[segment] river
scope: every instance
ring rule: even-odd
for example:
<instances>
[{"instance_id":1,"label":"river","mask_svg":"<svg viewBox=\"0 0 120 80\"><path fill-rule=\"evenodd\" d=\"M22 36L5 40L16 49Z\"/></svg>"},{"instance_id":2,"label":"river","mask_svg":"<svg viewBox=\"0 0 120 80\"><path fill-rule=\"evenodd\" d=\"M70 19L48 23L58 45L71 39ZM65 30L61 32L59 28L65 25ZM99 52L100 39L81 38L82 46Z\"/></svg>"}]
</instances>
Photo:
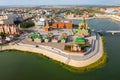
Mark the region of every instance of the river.
<instances>
[{"instance_id":1,"label":"river","mask_svg":"<svg viewBox=\"0 0 120 80\"><path fill-rule=\"evenodd\" d=\"M63 68L58 64L53 62L52 61L45 58L39 56L35 54L23 53L19 52L11 51L0 52L0 80L120 80L120 75L119 77L120 69L120 61L119 63L120 57L120 34L115 34L113 37L111 34L107 33L103 33L103 34L105 37L105 45L108 57L108 60L104 67L97 69L93 71L82 73L78 73L70 72L67 70ZM94 19L88 21L89 25L96 30L120 30L120 22L115 21L110 19ZM78 21L73 21L77 24L80 22Z\"/></svg>"}]
</instances>

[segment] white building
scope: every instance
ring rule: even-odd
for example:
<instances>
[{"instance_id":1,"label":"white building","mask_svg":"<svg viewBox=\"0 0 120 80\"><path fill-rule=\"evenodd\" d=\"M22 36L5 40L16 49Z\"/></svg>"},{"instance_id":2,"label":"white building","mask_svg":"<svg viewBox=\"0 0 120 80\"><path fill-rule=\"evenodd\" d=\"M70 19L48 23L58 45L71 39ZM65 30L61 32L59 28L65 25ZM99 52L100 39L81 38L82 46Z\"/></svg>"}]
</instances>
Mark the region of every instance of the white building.
<instances>
[{"instance_id":1,"label":"white building","mask_svg":"<svg viewBox=\"0 0 120 80\"><path fill-rule=\"evenodd\" d=\"M35 21L35 25L38 26L45 26L45 20L46 22L45 18L40 18L39 20Z\"/></svg>"},{"instance_id":2,"label":"white building","mask_svg":"<svg viewBox=\"0 0 120 80\"><path fill-rule=\"evenodd\" d=\"M14 15L10 14L0 14L0 24L14 24Z\"/></svg>"}]
</instances>

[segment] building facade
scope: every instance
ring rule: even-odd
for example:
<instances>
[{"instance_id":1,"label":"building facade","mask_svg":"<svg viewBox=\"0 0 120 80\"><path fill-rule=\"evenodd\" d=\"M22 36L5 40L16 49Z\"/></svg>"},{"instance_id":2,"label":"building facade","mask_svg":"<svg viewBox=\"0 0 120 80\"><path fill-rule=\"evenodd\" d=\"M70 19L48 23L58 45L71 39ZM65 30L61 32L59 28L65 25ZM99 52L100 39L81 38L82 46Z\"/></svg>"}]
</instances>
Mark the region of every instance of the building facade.
<instances>
[{"instance_id":1,"label":"building facade","mask_svg":"<svg viewBox=\"0 0 120 80\"><path fill-rule=\"evenodd\" d=\"M0 24L0 33L4 33L8 34L15 35L19 34L19 29L16 25L10 24Z\"/></svg>"}]
</instances>

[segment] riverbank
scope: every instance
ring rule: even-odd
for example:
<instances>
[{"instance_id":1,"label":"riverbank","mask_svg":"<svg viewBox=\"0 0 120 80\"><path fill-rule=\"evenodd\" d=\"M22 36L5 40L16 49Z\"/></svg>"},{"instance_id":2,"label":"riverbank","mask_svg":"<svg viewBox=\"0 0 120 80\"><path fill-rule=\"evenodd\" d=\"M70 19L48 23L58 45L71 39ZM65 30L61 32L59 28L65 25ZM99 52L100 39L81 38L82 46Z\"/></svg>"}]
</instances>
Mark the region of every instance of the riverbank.
<instances>
[{"instance_id":1,"label":"riverbank","mask_svg":"<svg viewBox=\"0 0 120 80\"><path fill-rule=\"evenodd\" d=\"M103 15L99 14L94 15L97 16L94 18L107 18L112 19L118 21L120 21L120 16L115 15L111 15L110 13L110 15L106 14Z\"/></svg>"},{"instance_id":2,"label":"riverbank","mask_svg":"<svg viewBox=\"0 0 120 80\"><path fill-rule=\"evenodd\" d=\"M105 14L103 15L99 14L95 14L95 16L93 17L86 18L86 20L97 19L101 18L99 19L103 18L101 19L107 18L114 19L112 20L120 21L120 16L114 15L109 15ZM80 17L64 17L65 19L76 20L82 20L84 18Z\"/></svg>"},{"instance_id":3,"label":"riverbank","mask_svg":"<svg viewBox=\"0 0 120 80\"><path fill-rule=\"evenodd\" d=\"M103 53L103 48L102 50L103 46L102 40L98 35L98 40L94 40L97 41L94 43L96 43L94 47L96 49L88 54L91 54L86 56L84 54L83 58L82 56L78 54L77 56L77 54L73 55L72 53L72 55L68 53L62 52L57 49L53 48L55 49L53 50L49 47L46 48L45 46L41 46L41 48L39 45L39 48L37 48L33 45L24 44L20 44L5 46L1 47L1 50L16 50L26 52L34 53L38 53L40 55L48 57L46 58L51 58L54 62L58 63L64 67L69 69L69 70L77 72L76 71L82 72L87 70L88 71L93 68L98 66L104 62L104 57L101 56L105 55ZM57 52L58 50L59 54ZM48 50L49 49L51 50Z\"/></svg>"},{"instance_id":4,"label":"riverbank","mask_svg":"<svg viewBox=\"0 0 120 80\"><path fill-rule=\"evenodd\" d=\"M69 66L69 65L62 64L62 67L69 70L69 71L76 72L81 72L79 73L84 72L91 71L96 69L104 67L107 60L107 55L105 47L104 43L105 44L104 40L104 36L101 36L102 40L103 48L103 52L104 52L101 58L95 62L87 66L78 68L78 67Z\"/></svg>"},{"instance_id":5,"label":"riverbank","mask_svg":"<svg viewBox=\"0 0 120 80\"><path fill-rule=\"evenodd\" d=\"M84 18L82 17L64 17L65 19L74 20L82 20ZM86 20L95 19L95 17L88 17L90 18L85 18Z\"/></svg>"},{"instance_id":6,"label":"riverbank","mask_svg":"<svg viewBox=\"0 0 120 80\"><path fill-rule=\"evenodd\" d=\"M27 51L35 53L42 54L57 61L59 61L70 66L79 67L83 67L91 64L95 62L102 57L103 51L102 39L100 37L96 32L96 36L95 34L92 38L93 40L91 46L88 51L84 52L81 56L81 54L71 54L67 52L65 52L59 49L54 47L54 48L50 46L38 45L40 47L36 47L35 45L30 44L18 43L14 45L5 46L1 46L1 49L0 50L5 50L12 49L24 51Z\"/></svg>"},{"instance_id":7,"label":"riverbank","mask_svg":"<svg viewBox=\"0 0 120 80\"><path fill-rule=\"evenodd\" d=\"M49 57L42 54L34 53L35 52L24 51L12 49L10 50L11 49L0 51L0 52L7 51L14 51L23 53L27 53L36 55L44 58L48 60L50 60L55 63L59 64L64 68L70 71L75 72L85 72L97 69L103 67L106 62L107 57L104 44L104 37L101 37L103 42L103 46L104 52L101 58L95 62L89 65L84 67L81 67L77 68L79 67L74 67L63 63L59 61L53 60L55 59L49 58Z\"/></svg>"}]
</instances>

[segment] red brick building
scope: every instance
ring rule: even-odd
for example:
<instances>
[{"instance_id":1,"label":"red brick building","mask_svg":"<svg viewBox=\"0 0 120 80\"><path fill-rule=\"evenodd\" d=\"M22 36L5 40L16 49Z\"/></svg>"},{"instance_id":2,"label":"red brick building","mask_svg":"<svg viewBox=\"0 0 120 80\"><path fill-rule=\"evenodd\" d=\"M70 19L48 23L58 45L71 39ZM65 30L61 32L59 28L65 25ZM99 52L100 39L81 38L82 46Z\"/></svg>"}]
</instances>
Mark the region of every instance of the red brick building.
<instances>
[{"instance_id":1,"label":"red brick building","mask_svg":"<svg viewBox=\"0 0 120 80\"><path fill-rule=\"evenodd\" d=\"M73 26L73 25L72 21L58 21L52 24L52 28L72 28Z\"/></svg>"}]
</instances>

